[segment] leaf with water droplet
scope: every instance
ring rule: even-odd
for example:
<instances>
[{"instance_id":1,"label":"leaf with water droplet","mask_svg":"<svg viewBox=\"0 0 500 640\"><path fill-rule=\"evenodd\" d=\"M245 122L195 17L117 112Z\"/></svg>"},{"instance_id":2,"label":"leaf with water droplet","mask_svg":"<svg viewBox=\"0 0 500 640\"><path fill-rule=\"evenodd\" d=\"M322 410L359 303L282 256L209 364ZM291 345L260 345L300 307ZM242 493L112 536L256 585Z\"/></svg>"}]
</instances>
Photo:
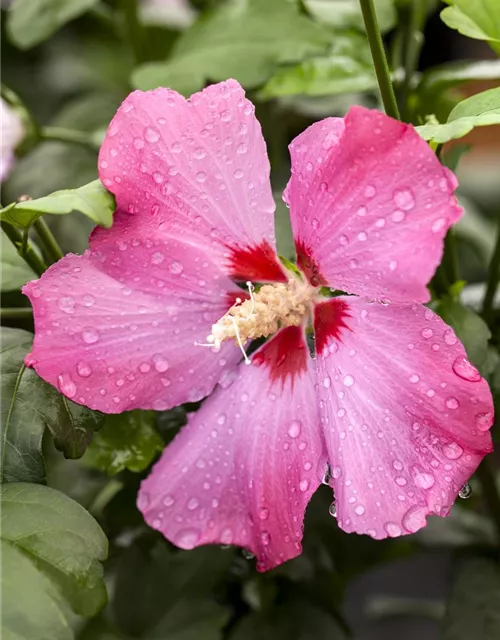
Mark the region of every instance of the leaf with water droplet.
<instances>
[{"instance_id":1,"label":"leaf with water droplet","mask_svg":"<svg viewBox=\"0 0 500 640\"><path fill-rule=\"evenodd\" d=\"M436 311L446 323L452 327L465 348L469 359L480 371L485 363L487 355L488 342L491 334L485 322L472 310L464 306L459 302L446 296L436 307Z\"/></svg>"}]
</instances>

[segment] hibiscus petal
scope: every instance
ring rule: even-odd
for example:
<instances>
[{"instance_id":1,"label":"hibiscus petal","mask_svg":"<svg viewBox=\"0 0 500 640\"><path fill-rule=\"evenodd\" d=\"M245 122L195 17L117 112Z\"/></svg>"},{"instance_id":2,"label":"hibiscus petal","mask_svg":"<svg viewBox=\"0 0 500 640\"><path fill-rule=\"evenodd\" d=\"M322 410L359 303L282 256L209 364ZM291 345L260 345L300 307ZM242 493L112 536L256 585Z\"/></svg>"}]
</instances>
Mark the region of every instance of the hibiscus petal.
<instances>
[{"instance_id":1,"label":"hibiscus petal","mask_svg":"<svg viewBox=\"0 0 500 640\"><path fill-rule=\"evenodd\" d=\"M177 545L186 549L209 543L232 544L250 549L256 556L259 570L266 570L300 554L304 511L309 500L320 482L319 474L324 471L325 459L319 427L319 418L314 388L315 372L305 344L302 329L292 327L282 330L255 354L250 366L241 365L238 379L227 389L217 389L168 447L148 478L142 483L138 504L148 523ZM278 356L288 348L292 348L302 355L289 361Z\"/></svg>"},{"instance_id":2,"label":"hibiscus petal","mask_svg":"<svg viewBox=\"0 0 500 640\"><path fill-rule=\"evenodd\" d=\"M394 120L379 112L353 106L344 119L330 118L314 124L294 140L290 146L293 173L283 197L290 205L298 262L313 284L325 284L351 293L406 302L429 300L427 284L439 263L443 248L443 238L449 227L462 215L453 193L457 183L453 174L441 165L432 151L411 126Z\"/></svg>"},{"instance_id":3,"label":"hibiscus petal","mask_svg":"<svg viewBox=\"0 0 500 640\"><path fill-rule=\"evenodd\" d=\"M453 331L433 312L420 305L383 305L343 296L318 305L315 311L315 326L318 348L317 361L320 407L331 467L339 525L347 532L365 533L377 538L411 533L425 526L427 514L447 515L460 489L492 447L489 430L493 417L493 404L488 386L475 367L468 362L464 349Z\"/></svg>"},{"instance_id":4,"label":"hibiscus petal","mask_svg":"<svg viewBox=\"0 0 500 640\"><path fill-rule=\"evenodd\" d=\"M241 354L234 344L224 343L219 353L193 345L195 341L204 342L213 324L225 313L238 293L244 295L200 250L167 238L138 222L135 226L119 218L111 230L99 232L92 240L93 249L81 256L69 255L47 270L39 280L28 283L23 290L33 304L36 329L33 350L25 362L35 367L38 374L74 401L108 413L115 413L136 408L163 410L187 401L197 401L209 394L218 380L230 379Z\"/></svg>"},{"instance_id":5,"label":"hibiscus petal","mask_svg":"<svg viewBox=\"0 0 500 640\"><path fill-rule=\"evenodd\" d=\"M131 215L153 215L171 236L203 246L236 279L287 281L286 277L276 257L274 230L274 204L269 177L270 167L260 126L254 114L254 107L237 81L229 80L211 86L187 99L172 90L161 88L148 92L134 91L123 103L111 123L99 155L99 175L105 186L116 196L118 208Z\"/></svg>"}]
</instances>

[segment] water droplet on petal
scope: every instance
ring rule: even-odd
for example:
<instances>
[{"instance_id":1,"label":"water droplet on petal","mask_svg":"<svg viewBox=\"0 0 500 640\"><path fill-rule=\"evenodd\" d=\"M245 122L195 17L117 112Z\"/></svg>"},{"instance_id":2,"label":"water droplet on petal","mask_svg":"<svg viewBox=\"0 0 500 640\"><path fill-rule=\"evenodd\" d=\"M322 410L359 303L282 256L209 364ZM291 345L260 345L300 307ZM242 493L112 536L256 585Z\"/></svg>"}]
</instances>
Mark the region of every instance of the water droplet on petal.
<instances>
[{"instance_id":1,"label":"water droplet on petal","mask_svg":"<svg viewBox=\"0 0 500 640\"><path fill-rule=\"evenodd\" d=\"M337 512L335 500L334 502L333 500L329 507L329 512L330 516L337 518Z\"/></svg>"},{"instance_id":2,"label":"water droplet on petal","mask_svg":"<svg viewBox=\"0 0 500 640\"><path fill-rule=\"evenodd\" d=\"M91 368L88 364L81 362L80 361L77 365L77 371L78 375L85 378L89 377L92 373L92 369Z\"/></svg>"},{"instance_id":3,"label":"water droplet on petal","mask_svg":"<svg viewBox=\"0 0 500 640\"><path fill-rule=\"evenodd\" d=\"M458 356L453 363L452 368L455 374L466 381L477 382L482 379L480 374L476 367L473 366L465 356Z\"/></svg>"},{"instance_id":4,"label":"water droplet on petal","mask_svg":"<svg viewBox=\"0 0 500 640\"><path fill-rule=\"evenodd\" d=\"M346 387L350 387L354 385L354 380L353 376L349 375L346 375L344 378L343 382Z\"/></svg>"},{"instance_id":5,"label":"water droplet on petal","mask_svg":"<svg viewBox=\"0 0 500 640\"><path fill-rule=\"evenodd\" d=\"M392 216L391 216L393 221L397 223L402 222L405 218L406 215L404 211L400 210L397 210L393 212Z\"/></svg>"},{"instance_id":6,"label":"water droplet on petal","mask_svg":"<svg viewBox=\"0 0 500 640\"><path fill-rule=\"evenodd\" d=\"M309 480L307 479L302 479L299 484L299 488L301 492L306 492L309 487Z\"/></svg>"},{"instance_id":7,"label":"water droplet on petal","mask_svg":"<svg viewBox=\"0 0 500 640\"><path fill-rule=\"evenodd\" d=\"M484 431L488 430L491 426L493 422L493 414L490 412L483 412L475 414L475 423L477 427L480 431Z\"/></svg>"},{"instance_id":8,"label":"water droplet on petal","mask_svg":"<svg viewBox=\"0 0 500 640\"><path fill-rule=\"evenodd\" d=\"M191 497L188 501L186 507L187 505L187 509L191 511L197 509L199 505L199 501L195 497Z\"/></svg>"},{"instance_id":9,"label":"water droplet on petal","mask_svg":"<svg viewBox=\"0 0 500 640\"><path fill-rule=\"evenodd\" d=\"M364 506L360 505L357 505L354 510L355 512L358 516L362 516L365 512L365 510Z\"/></svg>"},{"instance_id":10,"label":"water droplet on petal","mask_svg":"<svg viewBox=\"0 0 500 640\"><path fill-rule=\"evenodd\" d=\"M463 453L463 449L457 442L451 442L444 445L443 450L444 455L449 459L455 460L461 457Z\"/></svg>"},{"instance_id":11,"label":"water droplet on petal","mask_svg":"<svg viewBox=\"0 0 500 640\"><path fill-rule=\"evenodd\" d=\"M96 343L99 339L99 335L98 331L94 328L90 327L86 328L82 331L82 337L83 341L87 344L91 344Z\"/></svg>"},{"instance_id":12,"label":"water droplet on petal","mask_svg":"<svg viewBox=\"0 0 500 640\"><path fill-rule=\"evenodd\" d=\"M64 312L70 314L74 313L75 302L73 298L71 297L64 297L59 299L58 304L59 308Z\"/></svg>"},{"instance_id":13,"label":"water droplet on petal","mask_svg":"<svg viewBox=\"0 0 500 640\"><path fill-rule=\"evenodd\" d=\"M458 340L453 330L451 329L447 329L444 333L443 337L446 344L452 346L456 344Z\"/></svg>"},{"instance_id":14,"label":"water droplet on petal","mask_svg":"<svg viewBox=\"0 0 500 640\"><path fill-rule=\"evenodd\" d=\"M409 381L414 384L418 383L420 379L418 375L416 374L414 374L410 376Z\"/></svg>"},{"instance_id":15,"label":"water droplet on petal","mask_svg":"<svg viewBox=\"0 0 500 640\"><path fill-rule=\"evenodd\" d=\"M440 218L434 222L431 228L433 233L437 233L443 229L446 223L446 222L445 218Z\"/></svg>"},{"instance_id":16,"label":"water droplet on petal","mask_svg":"<svg viewBox=\"0 0 500 640\"><path fill-rule=\"evenodd\" d=\"M448 397L445 402L446 407L453 410L457 409L459 406L459 402L457 398L453 397Z\"/></svg>"},{"instance_id":17,"label":"water droplet on petal","mask_svg":"<svg viewBox=\"0 0 500 640\"><path fill-rule=\"evenodd\" d=\"M163 500L163 502L164 506L169 507L170 507L175 503L175 499L170 495L166 495Z\"/></svg>"},{"instance_id":18,"label":"water droplet on petal","mask_svg":"<svg viewBox=\"0 0 500 640\"><path fill-rule=\"evenodd\" d=\"M396 189L393 194L393 198L395 203L398 208L407 211L412 209L415 205L415 200L414 195L411 189L407 188L402 188L400 189Z\"/></svg>"},{"instance_id":19,"label":"water droplet on petal","mask_svg":"<svg viewBox=\"0 0 500 640\"><path fill-rule=\"evenodd\" d=\"M262 543L264 546L268 546L270 543L271 537L270 535L267 531L263 531L260 535L260 539Z\"/></svg>"},{"instance_id":20,"label":"water droplet on petal","mask_svg":"<svg viewBox=\"0 0 500 640\"><path fill-rule=\"evenodd\" d=\"M427 508L425 505L415 505L410 508L406 512L403 516L402 521L403 527L408 531L412 533L416 532L420 529L425 526L426 522Z\"/></svg>"},{"instance_id":21,"label":"water droplet on petal","mask_svg":"<svg viewBox=\"0 0 500 640\"><path fill-rule=\"evenodd\" d=\"M58 387L62 394L66 396L71 399L76 395L77 391L76 385L74 383L68 375L59 375L57 379L58 383Z\"/></svg>"},{"instance_id":22,"label":"water droplet on petal","mask_svg":"<svg viewBox=\"0 0 500 640\"><path fill-rule=\"evenodd\" d=\"M169 367L169 365L166 359L160 354L155 354L152 358L154 365L155 370L160 373L166 372Z\"/></svg>"},{"instance_id":23,"label":"water droplet on petal","mask_svg":"<svg viewBox=\"0 0 500 640\"><path fill-rule=\"evenodd\" d=\"M170 265L169 269L172 274L177 275L181 274L183 271L183 266L180 262L176 261L172 261Z\"/></svg>"},{"instance_id":24,"label":"water droplet on petal","mask_svg":"<svg viewBox=\"0 0 500 640\"><path fill-rule=\"evenodd\" d=\"M207 178L207 174L205 172L201 171L196 174L196 178L197 182L201 183L205 182Z\"/></svg>"},{"instance_id":25,"label":"water droplet on petal","mask_svg":"<svg viewBox=\"0 0 500 640\"><path fill-rule=\"evenodd\" d=\"M189 550L194 548L197 544L200 539L200 532L194 529L183 529L175 536L174 541L176 545L183 549Z\"/></svg>"},{"instance_id":26,"label":"water droplet on petal","mask_svg":"<svg viewBox=\"0 0 500 640\"><path fill-rule=\"evenodd\" d=\"M144 136L147 141L151 143L154 143L158 141L160 137L160 134L158 130L152 127L147 127L144 132Z\"/></svg>"},{"instance_id":27,"label":"water droplet on petal","mask_svg":"<svg viewBox=\"0 0 500 640\"><path fill-rule=\"evenodd\" d=\"M396 537L401 535L402 531L399 525L395 523L391 522L386 522L383 526L387 534L391 537Z\"/></svg>"},{"instance_id":28,"label":"water droplet on petal","mask_svg":"<svg viewBox=\"0 0 500 640\"><path fill-rule=\"evenodd\" d=\"M300 435L302 426L301 422L297 420L293 420L290 424L288 431L288 435L292 438L296 438Z\"/></svg>"}]
</instances>

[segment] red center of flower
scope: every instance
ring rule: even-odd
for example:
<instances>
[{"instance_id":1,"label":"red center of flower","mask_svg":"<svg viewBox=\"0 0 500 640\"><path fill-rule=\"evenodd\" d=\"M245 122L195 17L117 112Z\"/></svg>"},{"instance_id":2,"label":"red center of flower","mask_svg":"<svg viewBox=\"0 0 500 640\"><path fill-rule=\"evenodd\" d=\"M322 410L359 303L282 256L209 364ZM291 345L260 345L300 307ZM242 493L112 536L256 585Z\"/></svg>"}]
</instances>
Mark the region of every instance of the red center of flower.
<instances>
[{"instance_id":1,"label":"red center of flower","mask_svg":"<svg viewBox=\"0 0 500 640\"><path fill-rule=\"evenodd\" d=\"M317 303L314 308L314 323L316 354L320 355L328 346L331 338L340 341L343 330L350 330L346 320L350 317L349 306L344 300L334 298L323 302Z\"/></svg>"},{"instance_id":2,"label":"red center of flower","mask_svg":"<svg viewBox=\"0 0 500 640\"><path fill-rule=\"evenodd\" d=\"M229 247L231 254L229 258L229 265L232 278L236 280L259 282L287 282L287 277L278 260L277 259L275 250L264 240L259 245L243 247Z\"/></svg>"},{"instance_id":3,"label":"red center of flower","mask_svg":"<svg viewBox=\"0 0 500 640\"><path fill-rule=\"evenodd\" d=\"M268 342L252 357L252 363L258 366L267 366L269 369L271 382L281 381L283 385L290 376L293 384L295 376L299 375L307 370L307 359L309 356L302 327L296 326L292 326L281 330L273 339Z\"/></svg>"},{"instance_id":4,"label":"red center of flower","mask_svg":"<svg viewBox=\"0 0 500 640\"><path fill-rule=\"evenodd\" d=\"M306 247L302 240L296 240L297 265L306 277L309 282L312 286L318 286L327 284L326 280L321 273L317 262L312 255L312 250L308 247Z\"/></svg>"}]
</instances>

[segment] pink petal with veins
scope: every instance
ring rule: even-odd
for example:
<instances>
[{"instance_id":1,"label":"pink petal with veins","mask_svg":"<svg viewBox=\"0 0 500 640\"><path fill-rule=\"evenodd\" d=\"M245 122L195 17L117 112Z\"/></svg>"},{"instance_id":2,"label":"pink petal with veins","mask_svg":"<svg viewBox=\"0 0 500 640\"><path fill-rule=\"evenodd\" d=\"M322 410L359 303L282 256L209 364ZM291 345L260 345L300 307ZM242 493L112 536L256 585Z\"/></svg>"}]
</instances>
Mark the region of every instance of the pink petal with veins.
<instances>
[{"instance_id":1,"label":"pink petal with veins","mask_svg":"<svg viewBox=\"0 0 500 640\"><path fill-rule=\"evenodd\" d=\"M379 112L353 106L345 118L331 118L315 123L295 139L290 146L292 161L292 176L283 196L289 204L299 263L313 284L327 284L338 289L365 296L402 302L427 301L429 296L426 286L440 261L443 249L443 239L449 227L458 220L462 212L453 194L457 184L454 175L440 164L434 153L413 127L394 120Z\"/></svg>"},{"instance_id":2,"label":"pink petal with veins","mask_svg":"<svg viewBox=\"0 0 500 640\"><path fill-rule=\"evenodd\" d=\"M38 374L74 401L108 413L117 413L135 408L163 410L187 401L197 401L209 394L220 379L230 381L241 355L233 343L225 343L217 355L211 349L195 346L194 341L205 342L212 325L228 310L237 295L244 295L211 261L199 248L164 236L154 219L141 216L119 216L111 230L98 230L91 239L92 248L82 256L68 255L43 274L40 280L28 283L23 290L33 304L36 331L33 349L26 362L34 367Z\"/></svg>"},{"instance_id":3,"label":"pink petal with veins","mask_svg":"<svg viewBox=\"0 0 500 640\"><path fill-rule=\"evenodd\" d=\"M256 556L259 570L266 570L300 554L304 511L324 472L325 458L322 439L320 435L318 408L314 388L315 372L300 328L293 327L282 330L254 356L251 366L241 365L239 375L229 388L216 390L168 447L148 478L142 483L138 504L148 523L177 545L186 549L209 543L237 545L251 550ZM300 347L302 362L296 360L294 372L281 375L282 367L276 356L284 349L283 344Z\"/></svg>"},{"instance_id":4,"label":"pink petal with veins","mask_svg":"<svg viewBox=\"0 0 500 640\"><path fill-rule=\"evenodd\" d=\"M188 100L173 90L162 88L147 92L135 91L126 98L111 123L99 155L99 175L104 185L116 196L118 208L125 212L121 215L150 215L155 217L170 237L185 240L191 244L202 246L228 273L238 279L269 280L287 280L275 254L274 219L274 204L269 177L270 168L261 128L254 114L254 107L237 81L229 80L208 87Z\"/></svg>"},{"instance_id":5,"label":"pink petal with veins","mask_svg":"<svg viewBox=\"0 0 500 640\"><path fill-rule=\"evenodd\" d=\"M493 446L489 430L493 420L493 403L487 383L467 358L463 347L452 330L433 312L420 305L381 305L350 297L341 297L317 306L316 312L316 333L321 345L316 359L322 423L329 454L339 525L347 532L365 533L377 538L412 533L423 527L429 514L447 515L460 489ZM329 329L328 318L336 318L334 327ZM335 314L327 307L339 307ZM339 317L345 325L339 328Z\"/></svg>"}]
</instances>

